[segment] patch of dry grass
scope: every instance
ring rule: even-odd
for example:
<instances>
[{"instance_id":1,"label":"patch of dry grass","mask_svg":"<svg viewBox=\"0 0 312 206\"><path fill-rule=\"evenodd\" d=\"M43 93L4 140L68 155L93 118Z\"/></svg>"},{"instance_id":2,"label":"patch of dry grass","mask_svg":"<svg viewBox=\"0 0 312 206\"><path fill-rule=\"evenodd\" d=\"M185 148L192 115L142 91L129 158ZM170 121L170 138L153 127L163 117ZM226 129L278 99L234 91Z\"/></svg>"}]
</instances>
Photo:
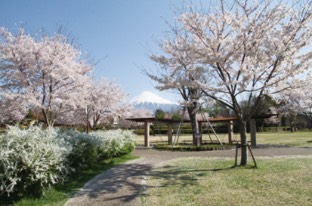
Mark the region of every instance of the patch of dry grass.
<instances>
[{"instance_id":1,"label":"patch of dry grass","mask_svg":"<svg viewBox=\"0 0 312 206\"><path fill-rule=\"evenodd\" d=\"M143 194L142 198L144 205L244 205L250 205L254 206L261 205L311 205L312 199L311 193L312 189L312 158L303 158L297 159L291 158L269 159L264 159L258 160L259 169L249 169L238 167L232 169L233 160L220 160L204 158L185 158L183 159L177 159L166 162L155 169L147 176L148 188Z\"/></svg>"}]
</instances>

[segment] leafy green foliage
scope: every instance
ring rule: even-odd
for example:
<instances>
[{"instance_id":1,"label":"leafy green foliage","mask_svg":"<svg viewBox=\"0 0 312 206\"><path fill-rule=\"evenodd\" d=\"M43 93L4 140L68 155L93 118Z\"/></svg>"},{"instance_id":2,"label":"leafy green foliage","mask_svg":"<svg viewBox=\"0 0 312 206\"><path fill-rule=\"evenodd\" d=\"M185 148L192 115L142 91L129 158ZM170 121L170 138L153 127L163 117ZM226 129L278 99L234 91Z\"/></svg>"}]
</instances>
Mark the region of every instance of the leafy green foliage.
<instances>
[{"instance_id":1,"label":"leafy green foliage","mask_svg":"<svg viewBox=\"0 0 312 206\"><path fill-rule=\"evenodd\" d=\"M159 109L158 108L155 112L155 118L158 119L164 119L166 114L165 113L163 110Z\"/></svg>"},{"instance_id":2,"label":"leafy green foliage","mask_svg":"<svg viewBox=\"0 0 312 206\"><path fill-rule=\"evenodd\" d=\"M182 118L182 116L178 113L173 113L171 119L176 121L180 121Z\"/></svg>"},{"instance_id":3,"label":"leafy green foliage","mask_svg":"<svg viewBox=\"0 0 312 206\"><path fill-rule=\"evenodd\" d=\"M203 144L199 146L196 146L188 144L182 144L174 145L162 144L158 144L154 146L156 147L155 148L159 150L179 151L207 151L220 150L224 150L233 149L235 146L231 144L222 144L224 145L216 144Z\"/></svg>"},{"instance_id":4,"label":"leafy green foliage","mask_svg":"<svg viewBox=\"0 0 312 206\"><path fill-rule=\"evenodd\" d=\"M89 135L85 133L81 133L76 130L66 130L68 131L58 132L59 137L63 138L66 142L72 146L72 148L71 152L68 156L67 158L69 163L69 167L73 168L75 171L79 171L81 169L93 166L96 162L97 158L97 152L98 142L94 137Z\"/></svg>"}]
</instances>

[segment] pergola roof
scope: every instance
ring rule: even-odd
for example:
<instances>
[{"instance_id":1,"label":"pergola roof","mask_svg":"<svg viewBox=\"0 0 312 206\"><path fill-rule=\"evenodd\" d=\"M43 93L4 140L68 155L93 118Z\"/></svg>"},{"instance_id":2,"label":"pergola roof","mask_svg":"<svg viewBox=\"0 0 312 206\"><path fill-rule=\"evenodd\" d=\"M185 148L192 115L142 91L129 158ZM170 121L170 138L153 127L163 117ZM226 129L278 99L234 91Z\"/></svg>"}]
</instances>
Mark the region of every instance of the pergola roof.
<instances>
[{"instance_id":1,"label":"pergola roof","mask_svg":"<svg viewBox=\"0 0 312 206\"><path fill-rule=\"evenodd\" d=\"M157 122L155 121L166 123L178 123L182 120L176 120L170 119L164 118L166 119L158 119L154 117L141 117L137 118L127 118L126 120L137 122L143 122L141 123L148 122ZM220 117L216 118L208 118L208 121L211 122L225 122L234 121L240 119L237 117ZM269 118L273 116L278 116L278 114L269 114L265 115L259 115L251 117L254 119L262 119ZM198 122L207 122L207 119L199 119ZM188 119L184 119L183 122L186 123L190 123L190 120Z\"/></svg>"},{"instance_id":2,"label":"pergola roof","mask_svg":"<svg viewBox=\"0 0 312 206\"><path fill-rule=\"evenodd\" d=\"M140 118L127 118L126 120L137 122L154 122L159 121L157 122L172 123L178 123L182 120L165 119L158 119L154 117L142 117ZM231 121L238 120L238 117L222 117L218 118L208 118L208 121L211 122L226 122ZM183 122L186 123L190 123L190 120L188 119L184 119ZM198 122L207 122L207 120L198 120Z\"/></svg>"}]
</instances>

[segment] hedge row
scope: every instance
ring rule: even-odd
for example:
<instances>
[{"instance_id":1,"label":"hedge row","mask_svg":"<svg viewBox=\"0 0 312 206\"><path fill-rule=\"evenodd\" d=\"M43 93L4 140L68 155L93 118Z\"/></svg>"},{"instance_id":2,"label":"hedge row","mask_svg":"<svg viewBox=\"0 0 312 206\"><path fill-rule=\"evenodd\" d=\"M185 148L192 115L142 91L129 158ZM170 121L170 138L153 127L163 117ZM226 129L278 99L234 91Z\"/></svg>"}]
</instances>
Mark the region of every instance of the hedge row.
<instances>
[{"instance_id":1,"label":"hedge row","mask_svg":"<svg viewBox=\"0 0 312 206\"><path fill-rule=\"evenodd\" d=\"M258 125L257 130L257 132L275 132L284 131L288 131L291 129L287 126L273 127L259 127ZM151 127L150 134L150 135L157 134L167 134L168 131L166 126L165 126L154 129L152 128ZM223 134L228 132L228 129L227 125L219 125L213 127L216 133L218 133ZM190 126L185 126L180 130L181 134L192 134L192 130ZM134 130L134 133L138 135L144 135L144 129L138 129ZM203 127L203 132L206 133L213 133L213 132L211 128ZM237 125L234 125L233 131L235 132L233 133L239 133L239 129ZM249 127L247 124L247 132L249 132ZM174 127L174 133L176 133L177 128L176 130Z\"/></svg>"},{"instance_id":2,"label":"hedge row","mask_svg":"<svg viewBox=\"0 0 312 206\"><path fill-rule=\"evenodd\" d=\"M232 149L236 146L234 146L231 144L222 144L224 145L216 144L203 144L199 146L198 147L193 145L187 144L170 145L166 144L157 144L159 145L155 145L155 148L159 150L179 151L206 151L221 150L225 150Z\"/></svg>"}]
</instances>

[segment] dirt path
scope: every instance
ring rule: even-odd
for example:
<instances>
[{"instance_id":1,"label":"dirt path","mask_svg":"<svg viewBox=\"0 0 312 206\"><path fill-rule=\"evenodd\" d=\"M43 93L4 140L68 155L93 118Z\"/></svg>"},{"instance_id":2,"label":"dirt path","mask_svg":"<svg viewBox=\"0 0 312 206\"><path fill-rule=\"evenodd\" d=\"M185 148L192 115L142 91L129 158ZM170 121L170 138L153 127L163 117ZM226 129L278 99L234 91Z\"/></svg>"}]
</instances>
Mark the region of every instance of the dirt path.
<instances>
[{"instance_id":1,"label":"dirt path","mask_svg":"<svg viewBox=\"0 0 312 206\"><path fill-rule=\"evenodd\" d=\"M83 206L87 205L98 206L114 206L118 205L137 206L141 205L140 193L145 182L145 174L149 172L153 167L160 163L171 159L185 157L228 157L233 158L234 163L235 150L210 151L200 152L181 152L159 151L152 149L137 148L133 154L140 157L140 158L115 167L97 176L90 181L73 196L70 200L66 202L65 206ZM269 146L259 146L258 148L254 148L253 152L256 157L264 156L268 157L281 156L297 156L307 155L312 157L312 148L275 147Z\"/></svg>"}]
</instances>

